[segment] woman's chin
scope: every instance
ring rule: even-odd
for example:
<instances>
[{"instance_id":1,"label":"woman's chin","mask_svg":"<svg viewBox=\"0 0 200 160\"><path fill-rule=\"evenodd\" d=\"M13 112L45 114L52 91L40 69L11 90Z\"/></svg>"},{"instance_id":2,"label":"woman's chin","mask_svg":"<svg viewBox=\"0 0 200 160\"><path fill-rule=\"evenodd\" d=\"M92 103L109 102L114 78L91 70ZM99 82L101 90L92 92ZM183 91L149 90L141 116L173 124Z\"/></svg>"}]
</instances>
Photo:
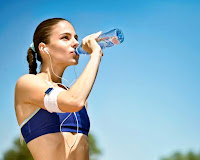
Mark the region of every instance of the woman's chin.
<instances>
[{"instance_id":1,"label":"woman's chin","mask_svg":"<svg viewBox=\"0 0 200 160\"><path fill-rule=\"evenodd\" d=\"M74 60L72 65L77 65L78 63L78 59Z\"/></svg>"},{"instance_id":2,"label":"woman's chin","mask_svg":"<svg viewBox=\"0 0 200 160\"><path fill-rule=\"evenodd\" d=\"M66 66L77 65L78 63L78 59L71 59L71 60L64 63Z\"/></svg>"}]
</instances>

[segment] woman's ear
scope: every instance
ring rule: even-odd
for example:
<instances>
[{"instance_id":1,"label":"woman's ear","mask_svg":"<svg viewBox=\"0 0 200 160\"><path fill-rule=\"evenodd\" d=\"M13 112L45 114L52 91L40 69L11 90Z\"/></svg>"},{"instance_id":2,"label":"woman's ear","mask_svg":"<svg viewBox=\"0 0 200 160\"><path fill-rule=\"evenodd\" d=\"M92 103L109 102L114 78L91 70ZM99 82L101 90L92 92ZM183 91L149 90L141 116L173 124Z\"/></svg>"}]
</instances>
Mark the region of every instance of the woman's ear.
<instances>
[{"instance_id":1,"label":"woman's ear","mask_svg":"<svg viewBox=\"0 0 200 160\"><path fill-rule=\"evenodd\" d=\"M40 52L40 53L44 54L47 53L43 50L46 48L46 44L42 42L40 42L38 46L38 48Z\"/></svg>"}]
</instances>

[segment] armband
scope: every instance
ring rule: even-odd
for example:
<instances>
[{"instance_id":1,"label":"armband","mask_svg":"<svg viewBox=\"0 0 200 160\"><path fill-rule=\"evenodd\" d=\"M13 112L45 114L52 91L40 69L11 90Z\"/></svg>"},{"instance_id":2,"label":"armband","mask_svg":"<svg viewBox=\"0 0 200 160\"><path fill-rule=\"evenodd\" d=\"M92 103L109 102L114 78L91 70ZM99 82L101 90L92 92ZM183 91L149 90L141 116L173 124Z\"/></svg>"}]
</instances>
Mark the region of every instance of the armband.
<instances>
[{"instance_id":1,"label":"armband","mask_svg":"<svg viewBox=\"0 0 200 160\"><path fill-rule=\"evenodd\" d=\"M52 112L50 113L54 112L61 113L65 113L61 111L58 106L57 102L57 98L59 93L65 90L66 89L56 87L54 88L50 88L44 93L46 94L44 98L44 105L47 111Z\"/></svg>"}]
</instances>

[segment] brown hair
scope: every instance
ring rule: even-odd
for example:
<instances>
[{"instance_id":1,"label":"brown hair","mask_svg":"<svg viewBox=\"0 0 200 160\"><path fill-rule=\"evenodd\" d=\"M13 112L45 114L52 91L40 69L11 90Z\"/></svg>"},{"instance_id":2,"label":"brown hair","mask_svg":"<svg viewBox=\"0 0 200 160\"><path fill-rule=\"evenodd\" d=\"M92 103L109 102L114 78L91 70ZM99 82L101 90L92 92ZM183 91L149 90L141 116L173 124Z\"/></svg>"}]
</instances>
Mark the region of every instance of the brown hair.
<instances>
[{"instance_id":1,"label":"brown hair","mask_svg":"<svg viewBox=\"0 0 200 160\"><path fill-rule=\"evenodd\" d=\"M42 60L41 55L38 48L39 43L44 42L42 43L48 44L50 40L51 31L52 31L54 25L61 21L67 21L66 19L60 18L50 18L52 19L48 19L40 23L37 27L34 33L33 40L35 51L35 52L30 48L28 49L27 54L27 60L29 64L29 74L37 74L37 70L36 72L37 67L36 58L36 53L37 55L37 60L41 62L42 65ZM69 20L68 22L70 23Z\"/></svg>"}]
</instances>

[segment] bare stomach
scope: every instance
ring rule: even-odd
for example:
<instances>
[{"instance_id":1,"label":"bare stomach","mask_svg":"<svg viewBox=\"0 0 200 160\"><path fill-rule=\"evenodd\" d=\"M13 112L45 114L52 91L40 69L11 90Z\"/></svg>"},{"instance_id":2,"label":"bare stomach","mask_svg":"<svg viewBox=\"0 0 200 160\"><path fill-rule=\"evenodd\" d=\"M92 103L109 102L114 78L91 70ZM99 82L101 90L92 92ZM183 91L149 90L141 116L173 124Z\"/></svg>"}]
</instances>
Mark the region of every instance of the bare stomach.
<instances>
[{"instance_id":1,"label":"bare stomach","mask_svg":"<svg viewBox=\"0 0 200 160\"><path fill-rule=\"evenodd\" d=\"M86 134L78 133L79 134L72 132L74 133L68 132L63 132L63 134L65 141L66 157L67 160L89 160L89 143L88 136L84 135ZM70 150L70 145L71 147L73 144L73 146ZM75 138L76 140L75 144L74 145ZM77 140L76 138L77 135Z\"/></svg>"},{"instance_id":2,"label":"bare stomach","mask_svg":"<svg viewBox=\"0 0 200 160\"><path fill-rule=\"evenodd\" d=\"M34 159L35 160L53 160L57 159L62 160L66 160L66 156L65 149L64 139L61 133L53 133L49 134L43 135L34 139L27 144L27 146L29 149Z\"/></svg>"}]
</instances>

